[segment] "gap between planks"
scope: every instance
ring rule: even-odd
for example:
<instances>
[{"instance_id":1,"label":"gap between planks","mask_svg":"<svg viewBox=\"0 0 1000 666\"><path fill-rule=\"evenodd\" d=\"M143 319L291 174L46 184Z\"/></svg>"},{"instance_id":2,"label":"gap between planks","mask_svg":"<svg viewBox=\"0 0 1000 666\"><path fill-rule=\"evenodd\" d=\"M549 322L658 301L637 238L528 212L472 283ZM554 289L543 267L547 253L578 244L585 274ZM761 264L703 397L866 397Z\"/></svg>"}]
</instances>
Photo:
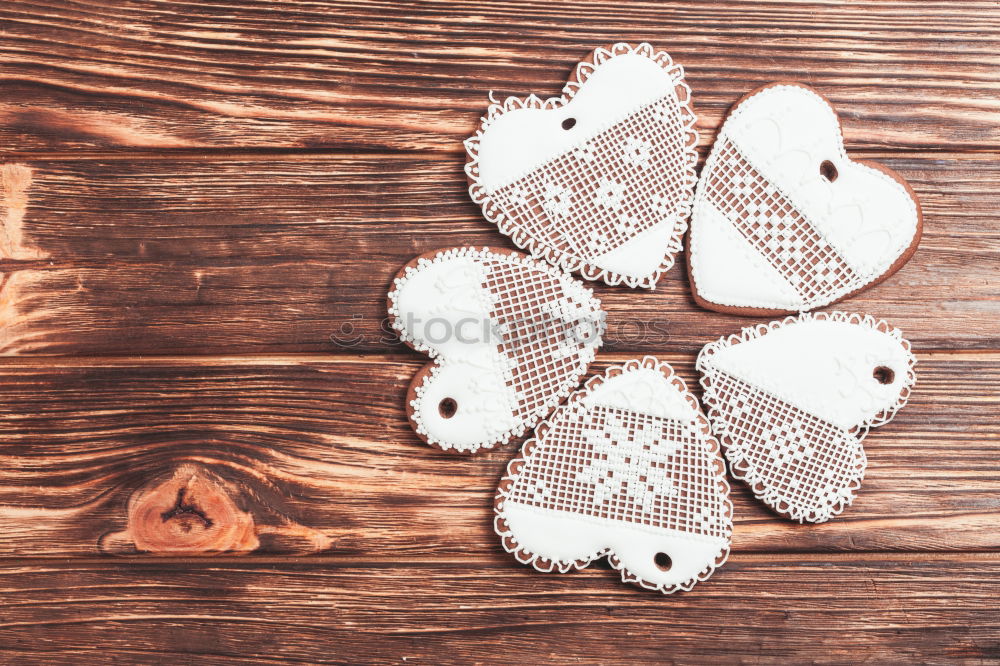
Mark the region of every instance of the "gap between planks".
<instances>
[{"instance_id":1,"label":"gap between planks","mask_svg":"<svg viewBox=\"0 0 1000 666\"><path fill-rule=\"evenodd\" d=\"M176 354L169 355L87 356L12 356L0 357L0 368L69 367L114 366L118 367L195 365L208 366L254 366L269 365L276 366L306 364L385 364L390 365L403 363L430 362L430 357L410 351L405 351L401 348L398 352L373 351L353 354L324 353L278 353L272 354L192 355ZM923 359L940 361L977 359L994 361L1000 363L1000 349L953 349L917 348L913 351ZM627 352L599 353L596 362L619 363L644 355L660 355L669 359L692 359L694 353L674 350L646 350L641 352ZM734 324L734 334L737 328Z\"/></svg>"},{"instance_id":2,"label":"gap between planks","mask_svg":"<svg viewBox=\"0 0 1000 666\"><path fill-rule=\"evenodd\" d=\"M171 557L151 555L131 556L77 557L72 556L30 557L0 557L0 569L22 567L75 568L88 567L97 569L124 566L174 566L195 567L203 569L272 566L319 566L337 568L390 568L400 566L427 568L447 568L457 566L481 565L485 568L495 568L500 560L485 558L442 557L408 557L360 558L332 554L318 555L266 555L248 554L238 556L234 555ZM729 560L747 564L785 562L796 563L813 563L892 562L902 560L914 562L927 562L1000 563L1000 551L992 550L907 551L859 551L846 552L806 551L783 552L765 551L740 551L731 553Z\"/></svg>"},{"instance_id":3,"label":"gap between planks","mask_svg":"<svg viewBox=\"0 0 1000 666\"><path fill-rule=\"evenodd\" d=\"M425 159L429 156L448 158L466 154L459 140L454 149L397 150L381 147L368 151L353 145L343 150L329 147L292 149L282 148L229 147L181 149L129 149L91 151L78 149L63 151L0 151L0 161L77 161L90 160L113 161L258 161L267 162L275 160L321 161L351 159L371 159L402 160ZM918 148L906 147L890 150L882 148L851 148L849 141L846 145L850 157L876 160L888 158L932 155L937 158L968 158L981 160L997 158L1000 154L997 146L988 144L961 147L946 145ZM710 147L705 146L698 151L706 157Z\"/></svg>"}]
</instances>

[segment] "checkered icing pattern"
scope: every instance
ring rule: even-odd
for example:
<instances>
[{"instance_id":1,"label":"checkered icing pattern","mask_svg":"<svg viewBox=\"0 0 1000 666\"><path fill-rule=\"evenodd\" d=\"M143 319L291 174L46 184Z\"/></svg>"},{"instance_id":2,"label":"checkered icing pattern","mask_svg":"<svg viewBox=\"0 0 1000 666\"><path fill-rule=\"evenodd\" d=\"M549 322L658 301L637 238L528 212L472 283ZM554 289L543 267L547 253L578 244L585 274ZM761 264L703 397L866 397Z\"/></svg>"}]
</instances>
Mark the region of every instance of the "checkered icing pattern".
<instances>
[{"instance_id":1,"label":"checkered icing pattern","mask_svg":"<svg viewBox=\"0 0 1000 666\"><path fill-rule=\"evenodd\" d=\"M724 517L724 497L718 490L719 476L704 437L697 429L697 424L656 417L621 409L598 406L587 408L578 403L561 409L551 418L551 426L543 435L509 492L508 501L554 510L728 539L727 521Z\"/></svg>"},{"instance_id":2,"label":"checkered icing pattern","mask_svg":"<svg viewBox=\"0 0 1000 666\"><path fill-rule=\"evenodd\" d=\"M707 199L792 286L803 299L804 309L809 309L851 289L854 285L862 283L861 279L784 194L783 194L746 160L733 143L728 140L716 149L716 163L706 187Z\"/></svg>"},{"instance_id":3,"label":"checkered icing pattern","mask_svg":"<svg viewBox=\"0 0 1000 666\"><path fill-rule=\"evenodd\" d=\"M745 480L752 486L759 485L764 487L762 499L774 508L785 507L793 519L820 522L833 517L835 508L851 501L866 468L866 460L861 441L852 434L725 373L712 372L710 381L715 405L725 423L725 433L731 441L725 453L734 468L745 469Z\"/></svg>"},{"instance_id":4,"label":"checkered icing pattern","mask_svg":"<svg viewBox=\"0 0 1000 666\"><path fill-rule=\"evenodd\" d=\"M685 144L688 133L685 126L690 122L673 96L665 96L655 102L644 106L572 150L549 161L515 181L490 193L492 199L516 228L535 240L540 245L589 263L598 257L621 246L640 233L663 221L682 232L690 207L692 183ZM678 242L670 250L680 250Z\"/></svg>"},{"instance_id":5,"label":"checkered icing pattern","mask_svg":"<svg viewBox=\"0 0 1000 666\"><path fill-rule=\"evenodd\" d=\"M516 398L515 413L523 419L551 409L551 397L564 389L567 380L585 371L595 352L601 330L600 311L592 307L589 293L578 286L567 276L554 276L548 272L525 270L525 266L500 254L484 262L488 269L485 286L492 296L491 321L496 328L503 374L508 386L513 386Z\"/></svg>"}]
</instances>

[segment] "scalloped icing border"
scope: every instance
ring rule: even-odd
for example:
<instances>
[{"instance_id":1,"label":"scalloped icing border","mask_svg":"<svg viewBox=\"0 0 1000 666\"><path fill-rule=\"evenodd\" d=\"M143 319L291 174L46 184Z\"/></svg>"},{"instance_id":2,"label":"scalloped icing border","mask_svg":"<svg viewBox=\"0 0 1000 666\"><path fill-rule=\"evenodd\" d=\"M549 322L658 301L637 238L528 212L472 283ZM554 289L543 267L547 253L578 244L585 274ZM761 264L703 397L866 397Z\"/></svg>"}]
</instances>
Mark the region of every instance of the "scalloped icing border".
<instances>
[{"instance_id":1,"label":"scalloped icing border","mask_svg":"<svg viewBox=\"0 0 1000 666\"><path fill-rule=\"evenodd\" d=\"M756 88L736 101L728 111L714 141L698 182L692 205L692 212L702 198L702 183L707 175L714 170L716 162L716 145L734 119L740 115L743 105L755 97L772 89L783 87L800 89L820 100L829 112L835 124L837 137L839 141L839 157L844 161L869 172L902 191L910 202L916 218L916 227L909 245L903 248L895 260L881 274L864 275L861 283L850 290L842 290L823 302L809 304L800 310L790 310L772 302L751 306L709 300L699 293L692 259L688 260L688 274L695 300L704 308L725 313L758 316L772 316L784 314L794 314L837 303L878 284L893 275L909 261L919 245L923 230L923 213L918 197L907 181L898 173L880 163L864 160L853 160L846 150L840 117L832 103L811 86L793 81L776 81ZM773 186L789 201L795 202L795 198L780 184L772 182ZM699 247L692 232L689 236L689 254L693 257ZM765 173L747 155L742 156L760 172Z\"/></svg>"},{"instance_id":2,"label":"scalloped icing border","mask_svg":"<svg viewBox=\"0 0 1000 666\"><path fill-rule=\"evenodd\" d=\"M609 546L584 559L569 561L547 559L518 545L512 531L506 526L503 505L516 478L550 427L546 420L536 428L534 437L526 441L518 455L508 464L498 486L494 501L494 529L505 551L512 554L519 562L533 566L537 571L565 573L585 568L594 561L606 556L612 567L619 571L623 582L635 584L645 589L659 591L664 594L691 590L696 583L706 580L729 558L733 522L733 507L730 497L731 488L723 473L725 465L719 440L712 434L711 425L702 413L697 399L690 393L684 380L676 374L670 365L652 356L645 356L641 359L635 359L608 368L603 375L595 375L567 400L566 405L582 400L589 391L601 385L605 380L642 367L659 370L670 383L681 390L687 400L695 410L700 431L704 434L709 451L722 463L723 469L718 477L718 488L724 498L724 512L728 518L728 538L726 546L717 554L716 559L694 577L672 586L666 586L639 578L627 570Z\"/></svg>"},{"instance_id":3,"label":"scalloped icing border","mask_svg":"<svg viewBox=\"0 0 1000 666\"><path fill-rule=\"evenodd\" d=\"M599 47L590 53L587 58L577 64L561 95L544 99L531 94L524 98L508 97L501 103L494 101L489 107L474 135L463 141L467 152L465 171L469 184L469 193L473 201L480 206L485 217L497 226L499 231L512 239L519 248L526 249L533 257L542 259L569 272L578 272L586 280L601 280L611 286L620 285L653 289L661 276L675 264L676 254L683 249L683 237L688 227L686 219L691 215L698 178L696 170L699 135L695 126L697 117L691 104L692 92L685 80L683 66L674 62L667 52L654 49L649 43L643 42L634 47L628 43L620 42L607 47ZM552 247L540 247L531 236L515 226L479 181L478 154L480 139L485 131L496 118L509 111L523 108L554 109L569 103L597 66L616 56L628 53L639 54L652 60L669 72L676 81L674 89L677 94L681 113L685 117L686 133L688 137L683 156L685 163L685 177L690 186L690 194L686 201L681 201L679 219L665 248L665 255L659 266L649 275L637 278L622 275L614 271L599 268L588 261Z\"/></svg>"},{"instance_id":4,"label":"scalloped icing border","mask_svg":"<svg viewBox=\"0 0 1000 666\"><path fill-rule=\"evenodd\" d=\"M450 453L474 454L481 450L490 450L520 436L548 415L578 386L581 379L587 372L603 342L603 336L606 330L606 316L600 316L598 337L593 346L587 348L590 353L586 356L581 355L581 360L586 360L583 370L568 376L563 386L557 391L552 393L547 401L530 417L514 428L505 432L495 440L480 442L465 449L458 449L425 434L411 403L417 396L417 390L440 371L439 353L426 345L415 341L399 320L396 298L399 289L426 262L432 262L440 258L450 258L467 256L477 258L494 257L516 261L527 269L540 271L550 278L561 279L568 276L557 268L520 253L502 248L494 249L485 246L480 250L472 246L464 246L435 250L419 255L400 268L392 282L392 288L387 295L387 308L391 326L405 345L430 357L432 361L424 365L412 378L407 391L405 401L408 419L414 432L426 444ZM594 311L605 315L599 299L593 295L593 290L579 281L579 285L589 296L591 305Z\"/></svg>"},{"instance_id":5,"label":"scalloped icing border","mask_svg":"<svg viewBox=\"0 0 1000 666\"><path fill-rule=\"evenodd\" d=\"M863 442L871 428L880 426L890 422L897 412L906 405L916 381L914 366L917 362L908 340L902 337L902 331L890 325L884 320L876 319L870 315L833 311L793 315L767 323L742 328L739 333L726 336L704 346L698 355L695 366L700 375L700 383L703 389L702 401L706 406L713 433L717 435L726 455L733 477L743 481L751 490L756 498L770 507L778 514L800 523L809 522L818 523L825 522L842 513L854 500L863 480L867 465ZM851 496L832 506L829 517L824 520L813 520L809 518L812 514L797 516L774 507L765 498L766 492L759 477L743 458L733 460L728 454L735 441L728 433L727 421L721 414L721 401L711 383L711 376L703 367L703 360L730 346L754 340L785 326L811 320L822 321L826 320L866 326L870 329L886 333L899 340L909 355L909 363L899 398L894 404L852 428L849 432L858 438L865 464L859 479L846 488L851 491Z\"/></svg>"}]
</instances>

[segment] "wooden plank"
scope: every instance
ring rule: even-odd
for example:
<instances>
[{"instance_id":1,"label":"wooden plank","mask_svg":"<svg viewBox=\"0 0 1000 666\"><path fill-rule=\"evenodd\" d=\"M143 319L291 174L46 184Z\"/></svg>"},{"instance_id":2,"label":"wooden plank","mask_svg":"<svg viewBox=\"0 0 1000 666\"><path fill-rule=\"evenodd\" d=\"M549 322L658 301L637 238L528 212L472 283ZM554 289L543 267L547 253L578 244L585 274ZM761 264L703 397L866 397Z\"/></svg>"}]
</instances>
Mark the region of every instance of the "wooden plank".
<instances>
[{"instance_id":1,"label":"wooden plank","mask_svg":"<svg viewBox=\"0 0 1000 666\"><path fill-rule=\"evenodd\" d=\"M397 268L419 253L453 245L513 247L468 200L459 159L418 156L348 155L251 158L54 159L4 165L7 247L0 247L0 273L6 273L0 294L0 354L120 354L332 352L378 352L400 349L382 332L385 294ZM913 259L889 281L834 307L882 316L904 330L917 348L1000 348L1000 280L996 279L996 248L1000 242L1000 162L991 155L866 153L907 175L920 197L925 211L925 238ZM608 351L694 350L709 341L757 320L702 311L691 298L682 257L653 292L594 284L609 315Z\"/></svg>"},{"instance_id":2,"label":"wooden plank","mask_svg":"<svg viewBox=\"0 0 1000 666\"><path fill-rule=\"evenodd\" d=\"M768 661L854 663L861 654L896 663L985 663L1000 658L1000 616L995 605L1000 589L996 554L937 557L891 556L761 556L736 554L711 580L669 598L621 584L615 572L596 566L573 575L542 574L496 557L488 563L457 562L391 563L381 566L325 560L292 565L277 563L249 565L246 561L122 564L109 561L11 564L1 568L0 653L16 663L51 663L57 653L113 662L168 661L222 663L231 658L322 663L414 661L494 662L659 662L666 658L681 663Z\"/></svg>"},{"instance_id":3,"label":"wooden plank","mask_svg":"<svg viewBox=\"0 0 1000 666\"><path fill-rule=\"evenodd\" d=\"M0 8L4 28L0 48L0 142L7 150L253 148L349 148L461 152L460 140L470 134L493 89L498 95L558 94L572 66L595 46L620 40L647 41L666 49L687 69L703 130L714 128L728 106L750 89L775 80L796 79L816 86L841 110L851 146L938 148L943 145L977 148L1000 146L1000 27L993 2L735 3L730 1L625 4L439 2L397 7L389 3L320 1L294 5L225 0L209 3L134 3L7 0Z\"/></svg>"},{"instance_id":4,"label":"wooden plank","mask_svg":"<svg viewBox=\"0 0 1000 666\"><path fill-rule=\"evenodd\" d=\"M502 552L492 529L491 508L496 484L515 447L470 458L445 454L418 442L402 413L405 388L422 361L414 353L398 357L265 357L82 360L5 361L0 384L0 556L58 556L133 553L137 550L200 552L208 548L280 553L328 552L368 559L421 556L482 559ZM979 550L1000 548L1000 474L996 462L1000 449L1000 353L920 354L918 387L910 403L891 424L875 430L866 441L869 468L860 497L844 515L821 526L801 526L773 516L736 483L735 552L777 552ZM691 384L695 380L692 355L663 354ZM628 357L604 354L595 371ZM133 518L144 510L161 520Z\"/></svg>"},{"instance_id":5,"label":"wooden plank","mask_svg":"<svg viewBox=\"0 0 1000 666\"><path fill-rule=\"evenodd\" d=\"M995 249L1000 241L1000 23L994 2L795 3L704 2L616 4L429 2L403 8L380 2L226 0L137 3L9 0L0 7L0 356L0 485L0 661L13 663L268 660L305 662L460 661L787 661L985 662L1000 659L1000 469L1000 333ZM572 65L595 45L620 39L652 41L685 65L700 115L702 158L727 107L749 88L790 77L816 85L841 111L848 146L861 158L881 160L909 177L924 204L926 234L918 254L896 277L838 308L877 314L902 327L918 348L920 380L910 406L866 440L870 468L859 498L846 514L823 526L797 526L773 516L737 484L734 555L711 581L668 599L623 585L603 564L571 576L539 575L505 555L492 532L490 508L495 484L517 445L476 458L452 457L420 444L404 420L402 394L423 358L398 346L381 331L386 287L397 267L418 253L457 243L511 247L482 217L465 192L461 143L485 108L486 94L557 94ZM654 294L597 286L613 325L596 371L644 352L660 353L691 383L695 350L753 320L702 312L690 300L682 259Z\"/></svg>"}]
</instances>

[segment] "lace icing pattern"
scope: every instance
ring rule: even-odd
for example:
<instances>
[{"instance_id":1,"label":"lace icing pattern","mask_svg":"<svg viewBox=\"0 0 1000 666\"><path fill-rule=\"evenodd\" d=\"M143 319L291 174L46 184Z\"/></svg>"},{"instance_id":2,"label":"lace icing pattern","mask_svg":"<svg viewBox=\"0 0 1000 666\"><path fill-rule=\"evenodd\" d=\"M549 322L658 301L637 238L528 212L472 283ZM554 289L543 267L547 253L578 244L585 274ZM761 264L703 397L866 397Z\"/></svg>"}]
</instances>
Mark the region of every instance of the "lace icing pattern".
<instances>
[{"instance_id":1,"label":"lace icing pattern","mask_svg":"<svg viewBox=\"0 0 1000 666\"><path fill-rule=\"evenodd\" d=\"M697 142L696 118L690 106L690 89L684 81L683 68L672 61L669 55L644 43L634 47L621 43L594 51L592 59L577 64L576 79L566 84L562 96L543 100L533 95L523 99L510 97L501 104L492 104L475 135L464 141L469 157L466 167L472 200L481 206L487 219L532 255L569 271L578 271L587 279L600 279L612 285L653 288L662 273L672 267L686 230L696 182ZM501 114L520 108L553 109L569 102L599 64L628 52L648 57L669 72L675 86L674 92L611 122L603 131L509 183L491 191L479 182L479 141L485 131ZM595 266L594 260L661 222L672 226L663 261L649 276L627 276Z\"/></svg>"},{"instance_id":2,"label":"lace icing pattern","mask_svg":"<svg viewBox=\"0 0 1000 666\"><path fill-rule=\"evenodd\" d=\"M855 288L862 280L837 251L785 195L755 168L731 141L726 139L717 149L719 153L710 177L706 179L705 196L729 221L758 253L787 280L801 297L804 309L811 309Z\"/></svg>"},{"instance_id":3,"label":"lace icing pattern","mask_svg":"<svg viewBox=\"0 0 1000 666\"><path fill-rule=\"evenodd\" d=\"M826 522L852 502L863 478L867 462L860 440L852 434L723 372L711 374L710 383L719 414L726 424L726 434L733 442L725 451L735 475L751 483L758 498L795 521Z\"/></svg>"},{"instance_id":4,"label":"lace icing pattern","mask_svg":"<svg viewBox=\"0 0 1000 666\"><path fill-rule=\"evenodd\" d=\"M509 463L495 500L495 529L505 549L522 562L544 572L577 570L604 556L621 572L622 580L665 593L691 589L697 582L707 579L728 557L732 526L732 505L721 462L721 449L693 396L668 364L649 356L609 368L604 375L594 376L545 422L539 425L533 438L526 441L519 456ZM576 561L563 561L524 549L508 526L503 513L507 502L563 512L579 521L581 531L588 528L589 518L602 518L651 529L670 529L688 533L692 539L718 537L726 541L716 558L694 577L669 587L641 579L626 569L609 547ZM581 402L587 392L600 386L607 378L642 368L655 368L685 395L696 415L690 423L597 404L586 408Z\"/></svg>"},{"instance_id":5,"label":"lace icing pattern","mask_svg":"<svg viewBox=\"0 0 1000 666\"><path fill-rule=\"evenodd\" d=\"M536 449L531 465L524 467L509 491L508 501L549 509L713 537L726 537L723 506L716 487L718 473L704 439L690 423L597 405L588 409L578 403L553 414L543 444Z\"/></svg>"},{"instance_id":6,"label":"lace icing pattern","mask_svg":"<svg viewBox=\"0 0 1000 666\"><path fill-rule=\"evenodd\" d=\"M703 348L696 362L704 391L703 400L713 432L718 435L733 476L745 482L758 499L797 522L825 522L838 515L851 504L863 479L867 462L862 443L870 429L888 423L907 402L915 382L915 358L911 353L899 398L891 405L847 431L815 416L801 406L784 401L751 382L732 377L713 366L712 357L721 349L753 340L785 326L811 320L842 322L869 328L893 336L908 353L911 347L900 330L870 316L833 311L804 314L741 329L740 333L721 338Z\"/></svg>"},{"instance_id":7,"label":"lace icing pattern","mask_svg":"<svg viewBox=\"0 0 1000 666\"><path fill-rule=\"evenodd\" d=\"M566 277L526 270L522 264L509 260L509 255L495 255L483 262L487 270L484 286L492 296L491 320L502 334L497 364L507 383L515 390L516 403L512 410L526 423L551 411L552 397L567 392L566 386L571 381L574 386L594 358L597 346L593 336L600 333L591 329L601 318L600 304L581 290L567 289L567 285L577 286Z\"/></svg>"}]
</instances>

